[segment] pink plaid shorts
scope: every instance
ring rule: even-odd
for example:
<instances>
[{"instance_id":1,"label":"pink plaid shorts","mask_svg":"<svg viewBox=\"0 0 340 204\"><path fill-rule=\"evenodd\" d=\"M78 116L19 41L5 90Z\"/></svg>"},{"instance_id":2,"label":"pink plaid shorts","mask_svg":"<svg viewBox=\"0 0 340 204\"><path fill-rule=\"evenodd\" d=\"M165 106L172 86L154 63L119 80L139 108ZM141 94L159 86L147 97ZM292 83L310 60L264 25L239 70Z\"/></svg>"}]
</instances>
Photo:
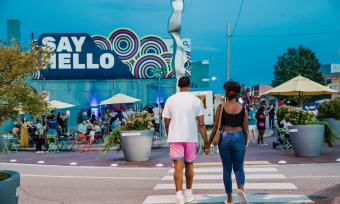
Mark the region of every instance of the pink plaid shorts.
<instances>
[{"instance_id":1,"label":"pink plaid shorts","mask_svg":"<svg viewBox=\"0 0 340 204\"><path fill-rule=\"evenodd\" d=\"M198 145L198 143L196 142L173 142L169 143L170 150L169 157L172 160L183 160L183 158L185 162L193 162L196 158L196 153Z\"/></svg>"}]
</instances>

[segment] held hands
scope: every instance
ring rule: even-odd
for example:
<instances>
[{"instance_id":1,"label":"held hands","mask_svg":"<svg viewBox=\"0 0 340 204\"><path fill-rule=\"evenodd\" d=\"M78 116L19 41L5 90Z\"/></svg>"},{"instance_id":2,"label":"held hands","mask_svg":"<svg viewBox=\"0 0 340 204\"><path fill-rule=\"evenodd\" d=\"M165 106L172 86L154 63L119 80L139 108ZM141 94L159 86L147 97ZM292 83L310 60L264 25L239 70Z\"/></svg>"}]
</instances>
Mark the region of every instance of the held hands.
<instances>
[{"instance_id":1,"label":"held hands","mask_svg":"<svg viewBox=\"0 0 340 204\"><path fill-rule=\"evenodd\" d=\"M211 144L208 142L204 142L203 150L204 154L208 155L209 153Z\"/></svg>"}]
</instances>

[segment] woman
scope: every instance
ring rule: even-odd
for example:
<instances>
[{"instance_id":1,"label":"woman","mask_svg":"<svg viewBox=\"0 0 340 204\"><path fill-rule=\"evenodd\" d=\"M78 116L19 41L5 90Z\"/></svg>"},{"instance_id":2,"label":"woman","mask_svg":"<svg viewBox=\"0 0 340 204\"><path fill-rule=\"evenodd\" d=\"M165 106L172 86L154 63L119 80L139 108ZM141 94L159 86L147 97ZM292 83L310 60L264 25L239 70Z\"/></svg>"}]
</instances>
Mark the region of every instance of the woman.
<instances>
[{"instance_id":1,"label":"woman","mask_svg":"<svg viewBox=\"0 0 340 204\"><path fill-rule=\"evenodd\" d=\"M252 103L249 107L248 114L248 133L249 133L248 135L249 137L251 133L252 135L252 142L255 143L255 138L256 134L255 136L256 130L256 111L253 104ZM249 139L250 141L250 138ZM249 141L248 142L249 144Z\"/></svg>"},{"instance_id":2,"label":"woman","mask_svg":"<svg viewBox=\"0 0 340 204\"><path fill-rule=\"evenodd\" d=\"M58 134L59 136L64 133L64 118L62 116L61 112L58 112L57 115L57 126Z\"/></svg>"},{"instance_id":3,"label":"woman","mask_svg":"<svg viewBox=\"0 0 340 204\"><path fill-rule=\"evenodd\" d=\"M259 146L266 145L268 145L264 143L264 136L266 128L266 116L268 115L266 111L265 113L265 107L263 106L261 106L258 110L256 114L257 125L258 131L258 144Z\"/></svg>"},{"instance_id":4,"label":"woman","mask_svg":"<svg viewBox=\"0 0 340 204\"><path fill-rule=\"evenodd\" d=\"M21 122L21 126L20 141L20 147L24 148L28 148L29 144L28 128L30 127L30 126L27 121L26 118L23 118Z\"/></svg>"},{"instance_id":5,"label":"woman","mask_svg":"<svg viewBox=\"0 0 340 204\"><path fill-rule=\"evenodd\" d=\"M94 121L93 125L90 132L90 140L91 142L95 141L95 136L96 134L100 134L101 130L100 126L99 126L97 121Z\"/></svg>"},{"instance_id":6,"label":"woman","mask_svg":"<svg viewBox=\"0 0 340 204\"><path fill-rule=\"evenodd\" d=\"M238 187L238 191L241 202L246 200L243 193L245 181L244 165L245 147L247 143L248 133L248 119L246 110L236 100L237 95L240 93L241 87L238 83L230 81L224 84L224 88L226 96L226 101L217 108L214 127L211 134L210 139L210 143L211 143L216 132L218 127L218 123L221 122L221 133L220 140L218 145L220 156L222 160L223 166L223 178L226 194L227 192L227 200L223 203L229 204L233 203L232 196L232 184L231 173L233 168L235 175ZM219 121L221 112L222 111L221 121Z\"/></svg>"}]
</instances>

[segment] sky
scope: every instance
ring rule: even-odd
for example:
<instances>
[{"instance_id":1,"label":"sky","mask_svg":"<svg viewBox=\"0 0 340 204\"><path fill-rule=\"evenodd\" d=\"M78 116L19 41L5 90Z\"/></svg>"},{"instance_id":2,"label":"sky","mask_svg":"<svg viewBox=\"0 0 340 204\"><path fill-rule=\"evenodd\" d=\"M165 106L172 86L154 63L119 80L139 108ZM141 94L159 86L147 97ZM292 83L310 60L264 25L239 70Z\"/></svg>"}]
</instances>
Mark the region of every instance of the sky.
<instances>
[{"instance_id":1,"label":"sky","mask_svg":"<svg viewBox=\"0 0 340 204\"><path fill-rule=\"evenodd\" d=\"M242 0L184 0L185 6L183 17L181 36L192 40L192 60L199 60L210 59L210 77L216 76L216 80L210 83L214 91L219 91L226 79L227 23L230 23L232 29L231 44L231 79L239 82L248 86L259 84L272 84L274 66L277 61L277 57L281 55L290 47L296 47L302 45L314 51L321 64L340 63L340 0L244 0L236 28L235 26ZM132 29L140 36L154 34L170 39L167 29L168 20L172 12L171 0L0 0L0 39L7 39L6 28L6 19L20 19L22 28L21 34L23 45L29 43L30 33L34 32L35 36L49 32L85 32L91 35L98 34L107 35L116 28L125 27Z\"/></svg>"}]
</instances>

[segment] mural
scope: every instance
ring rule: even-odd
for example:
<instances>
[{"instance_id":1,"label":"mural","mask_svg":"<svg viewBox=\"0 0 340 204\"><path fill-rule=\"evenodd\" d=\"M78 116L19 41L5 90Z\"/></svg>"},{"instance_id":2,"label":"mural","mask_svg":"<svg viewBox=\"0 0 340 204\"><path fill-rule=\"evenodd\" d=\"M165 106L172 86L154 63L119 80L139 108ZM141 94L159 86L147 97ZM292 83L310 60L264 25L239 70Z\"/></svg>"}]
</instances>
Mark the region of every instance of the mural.
<instances>
[{"instance_id":1,"label":"mural","mask_svg":"<svg viewBox=\"0 0 340 204\"><path fill-rule=\"evenodd\" d=\"M158 68L166 68L166 70L163 74L162 78L175 78L175 73L173 60L174 52L173 39L162 39L161 37L154 35L150 35L139 38L135 32L126 28L115 29L108 37L97 35L91 36L95 43L101 50L113 50L118 56L120 60L129 67L129 69L136 79L145 79L156 78L154 70ZM190 39L183 39L183 43L188 59L184 66L187 75L190 76L191 68L191 43Z\"/></svg>"},{"instance_id":2,"label":"mural","mask_svg":"<svg viewBox=\"0 0 340 204\"><path fill-rule=\"evenodd\" d=\"M88 33L44 33L34 43L39 46L46 46L52 49L54 53L50 60L50 69L38 71L32 74L32 78L37 80L42 79L48 80L79 79L147 79L158 78L157 69L162 69L162 73L161 78L170 79L175 77L174 60L174 51L175 47L172 39L164 39L156 35L148 35L140 38L134 31L126 28L120 28L113 31L109 36L97 35L90 36ZM186 75L190 76L191 66L191 43L190 39L183 39L183 46L188 57L184 66Z\"/></svg>"}]
</instances>

